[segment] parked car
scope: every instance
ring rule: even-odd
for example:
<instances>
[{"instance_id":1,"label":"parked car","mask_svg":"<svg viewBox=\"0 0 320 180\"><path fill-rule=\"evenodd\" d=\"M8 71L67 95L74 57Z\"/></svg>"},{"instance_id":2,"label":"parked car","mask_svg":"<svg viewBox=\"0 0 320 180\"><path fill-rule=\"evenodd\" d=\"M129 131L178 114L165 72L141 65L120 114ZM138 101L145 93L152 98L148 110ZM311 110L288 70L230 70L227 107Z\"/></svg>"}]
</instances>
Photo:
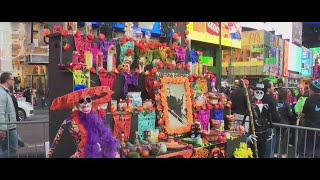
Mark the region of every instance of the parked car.
<instances>
[{"instance_id":1,"label":"parked car","mask_svg":"<svg viewBox=\"0 0 320 180\"><path fill-rule=\"evenodd\" d=\"M20 121L24 121L25 119L30 117L33 116L34 112L34 107L31 103L27 102L26 101L25 96L24 98L22 93L16 93L14 94L18 101L18 115L20 119Z\"/></svg>"},{"instance_id":2,"label":"parked car","mask_svg":"<svg viewBox=\"0 0 320 180\"><path fill-rule=\"evenodd\" d=\"M30 117L33 116L34 112L34 108L32 104L28 102L24 101L18 101L18 113L20 120L20 121L24 121L25 119Z\"/></svg>"}]
</instances>

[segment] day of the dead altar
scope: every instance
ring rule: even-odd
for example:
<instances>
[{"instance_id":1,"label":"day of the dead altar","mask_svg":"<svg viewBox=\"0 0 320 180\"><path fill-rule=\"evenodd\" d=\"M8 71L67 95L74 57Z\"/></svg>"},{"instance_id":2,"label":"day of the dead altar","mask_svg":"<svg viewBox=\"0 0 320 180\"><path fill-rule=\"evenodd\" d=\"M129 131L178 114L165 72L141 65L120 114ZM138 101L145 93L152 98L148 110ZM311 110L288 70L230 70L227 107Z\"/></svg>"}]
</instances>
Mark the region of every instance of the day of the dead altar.
<instances>
[{"instance_id":1,"label":"day of the dead altar","mask_svg":"<svg viewBox=\"0 0 320 180\"><path fill-rule=\"evenodd\" d=\"M107 39L109 35L101 33L96 36L92 34L90 23L86 23L85 31L76 30L70 21L64 28L65 23L55 23L44 31L49 39L50 53L49 62L49 98L51 107L50 116L50 135L51 147L49 157L78 157L82 158L111 157L134 158L142 157L147 158L219 158L234 157L234 153L241 143L246 141L244 128L236 123L231 111L232 104L225 95L216 91L216 79L215 74L207 70L207 66L198 59L201 52L189 48L188 33L186 29L178 33L165 37L170 39L171 44L149 41L149 37L142 38L130 22L125 23L124 36L118 39ZM248 153L250 157L250 148L247 148Z\"/></svg>"}]
</instances>

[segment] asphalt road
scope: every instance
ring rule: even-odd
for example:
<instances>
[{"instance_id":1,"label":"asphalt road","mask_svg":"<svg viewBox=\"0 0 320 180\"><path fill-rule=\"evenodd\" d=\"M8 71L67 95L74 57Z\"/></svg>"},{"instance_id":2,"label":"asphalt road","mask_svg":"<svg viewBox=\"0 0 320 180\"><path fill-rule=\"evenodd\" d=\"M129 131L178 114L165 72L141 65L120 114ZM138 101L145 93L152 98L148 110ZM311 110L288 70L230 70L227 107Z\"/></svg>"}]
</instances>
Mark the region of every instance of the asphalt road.
<instances>
[{"instance_id":1,"label":"asphalt road","mask_svg":"<svg viewBox=\"0 0 320 180\"><path fill-rule=\"evenodd\" d=\"M49 124L47 123L41 123L37 124L20 124L17 126L17 130L20 137L25 144L25 147L20 148L17 154L21 157L33 157L36 155L35 154L44 156L45 150L45 142L49 142ZM35 115L31 117L26 119L25 122L34 121L48 121L49 119L49 111L47 110L35 110L34 114Z\"/></svg>"}]
</instances>

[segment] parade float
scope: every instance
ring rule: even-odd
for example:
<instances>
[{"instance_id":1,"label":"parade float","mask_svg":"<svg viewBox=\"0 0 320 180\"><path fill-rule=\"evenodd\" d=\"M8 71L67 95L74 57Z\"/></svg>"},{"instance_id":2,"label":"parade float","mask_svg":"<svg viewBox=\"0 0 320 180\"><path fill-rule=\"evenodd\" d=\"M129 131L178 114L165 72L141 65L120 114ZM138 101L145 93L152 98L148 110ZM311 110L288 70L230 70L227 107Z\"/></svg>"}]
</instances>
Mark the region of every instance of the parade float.
<instances>
[{"instance_id":1,"label":"parade float","mask_svg":"<svg viewBox=\"0 0 320 180\"><path fill-rule=\"evenodd\" d=\"M232 104L225 95L217 92L216 87L216 77L214 73L208 71L206 66L197 58L202 52L192 50L181 45L179 35L174 32L172 44L153 42L146 38L137 37L132 23L125 23L125 35L118 39L105 39L106 35L101 33L96 37L91 33L90 28L84 32L78 31L71 32L55 26L55 33L51 34L49 28L45 32L50 38L49 44L52 49L50 54L49 77L56 78L49 85L53 92L57 86L68 86L66 92L59 91L51 94L50 128L51 144L50 157L68 156L77 157L117 157L117 153L121 158L151 157L156 158L219 158L234 157L234 152L241 142L245 141L244 128L236 123L231 111ZM63 138L62 133L66 130L70 131L77 148L71 153L67 148L71 143L60 144L65 150L63 155L59 153L58 142ZM106 138L101 142L95 140L91 142L96 144L91 148L98 152L92 153L86 144L86 138L93 136L92 134ZM118 144L117 152L106 153L107 144L113 145ZM87 118L87 120L99 121L91 125L85 121L87 107L94 118ZM189 32L186 30L181 33L187 38ZM101 133L95 134L92 128L96 128ZM56 111L68 108L70 110ZM66 136L64 142L68 141ZM59 82L58 78L64 82ZM102 128L97 126L107 126Z\"/></svg>"}]
</instances>

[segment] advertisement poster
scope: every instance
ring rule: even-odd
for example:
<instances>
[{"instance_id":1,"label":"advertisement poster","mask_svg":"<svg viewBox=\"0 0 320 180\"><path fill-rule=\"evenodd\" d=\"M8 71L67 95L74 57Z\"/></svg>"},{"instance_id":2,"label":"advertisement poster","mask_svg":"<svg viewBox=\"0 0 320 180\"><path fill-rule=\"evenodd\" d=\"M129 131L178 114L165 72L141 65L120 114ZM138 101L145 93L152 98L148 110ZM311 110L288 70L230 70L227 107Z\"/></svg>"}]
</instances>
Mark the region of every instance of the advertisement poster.
<instances>
[{"instance_id":1,"label":"advertisement poster","mask_svg":"<svg viewBox=\"0 0 320 180\"><path fill-rule=\"evenodd\" d=\"M284 61L283 63L284 59L284 43L283 39L279 37L278 45L279 55L279 66L278 71L279 69L279 75L283 75L283 69Z\"/></svg>"},{"instance_id":2,"label":"advertisement poster","mask_svg":"<svg viewBox=\"0 0 320 180\"><path fill-rule=\"evenodd\" d=\"M301 73L302 77L306 77L311 76L311 72L312 64L311 66L312 58L311 60L312 56L311 51L307 50L309 49L303 48L302 51L302 69Z\"/></svg>"},{"instance_id":3,"label":"advertisement poster","mask_svg":"<svg viewBox=\"0 0 320 180\"><path fill-rule=\"evenodd\" d=\"M297 57L296 59L297 51L297 46L290 42L289 43L289 48L288 63L288 70L293 71L295 71L296 67L296 63Z\"/></svg>"},{"instance_id":4,"label":"advertisement poster","mask_svg":"<svg viewBox=\"0 0 320 180\"><path fill-rule=\"evenodd\" d=\"M219 44L219 37L220 33L219 22L190 22L187 26L187 30L189 31L189 37L193 40L210 43L217 44ZM224 46L232 47L237 48L241 48L241 27L239 22L221 22L221 44Z\"/></svg>"},{"instance_id":5,"label":"advertisement poster","mask_svg":"<svg viewBox=\"0 0 320 180\"><path fill-rule=\"evenodd\" d=\"M301 67L302 61L302 48L298 46L296 46L296 56L295 67L294 71L299 72L303 71L302 70L302 65Z\"/></svg>"},{"instance_id":6,"label":"advertisement poster","mask_svg":"<svg viewBox=\"0 0 320 180\"><path fill-rule=\"evenodd\" d=\"M300 45L302 44L302 22L292 22L292 43L294 43Z\"/></svg>"},{"instance_id":7,"label":"advertisement poster","mask_svg":"<svg viewBox=\"0 0 320 180\"><path fill-rule=\"evenodd\" d=\"M289 53L288 55L289 51L289 42L286 40L282 41L284 42L283 45L284 45L283 50L283 75L284 77L288 77L288 67Z\"/></svg>"}]
</instances>

